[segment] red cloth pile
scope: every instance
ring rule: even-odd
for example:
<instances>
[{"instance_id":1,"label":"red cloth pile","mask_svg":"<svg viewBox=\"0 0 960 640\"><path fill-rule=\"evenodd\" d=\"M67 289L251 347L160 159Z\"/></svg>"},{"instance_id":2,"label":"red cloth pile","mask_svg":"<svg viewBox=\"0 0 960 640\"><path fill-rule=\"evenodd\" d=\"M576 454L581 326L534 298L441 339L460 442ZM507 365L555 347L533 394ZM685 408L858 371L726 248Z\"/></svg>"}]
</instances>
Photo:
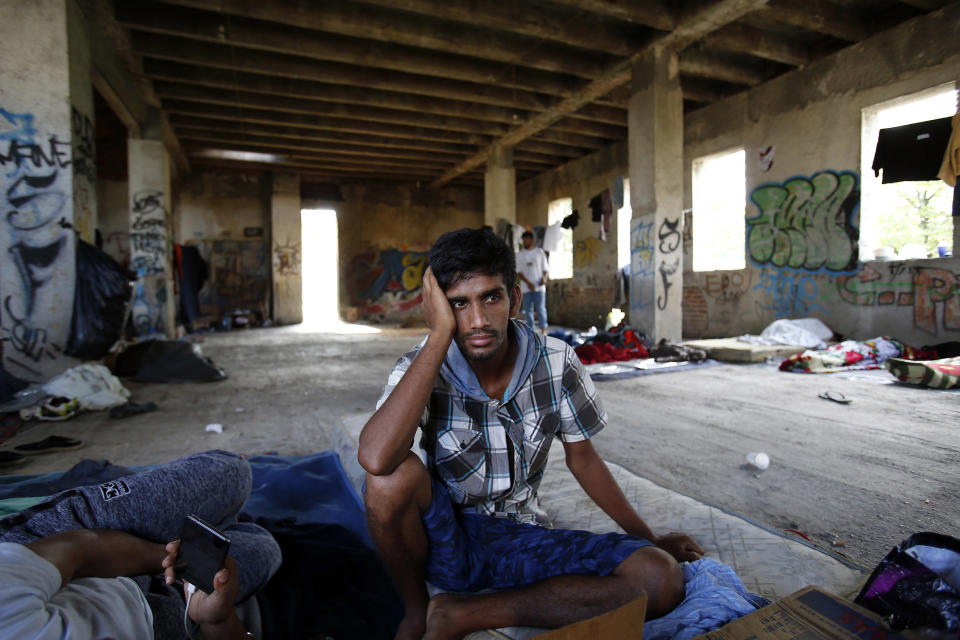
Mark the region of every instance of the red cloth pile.
<instances>
[{"instance_id":1,"label":"red cloth pile","mask_svg":"<svg viewBox=\"0 0 960 640\"><path fill-rule=\"evenodd\" d=\"M647 351L638 341L635 347L627 348L619 348L604 342L593 342L595 343L585 344L575 348L575 351L584 364L591 364L605 362L623 361L634 359L642 359L650 357Z\"/></svg>"}]
</instances>

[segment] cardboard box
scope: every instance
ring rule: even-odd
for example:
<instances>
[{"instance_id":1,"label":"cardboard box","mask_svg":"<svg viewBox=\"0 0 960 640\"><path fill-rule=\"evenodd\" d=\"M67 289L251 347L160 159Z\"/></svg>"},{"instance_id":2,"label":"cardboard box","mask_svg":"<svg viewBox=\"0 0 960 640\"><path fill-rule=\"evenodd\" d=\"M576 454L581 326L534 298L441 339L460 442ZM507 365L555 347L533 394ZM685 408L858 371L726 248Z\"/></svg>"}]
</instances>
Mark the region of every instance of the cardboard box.
<instances>
[{"instance_id":1,"label":"cardboard box","mask_svg":"<svg viewBox=\"0 0 960 640\"><path fill-rule=\"evenodd\" d=\"M535 640L592 640L642 638L647 598L644 594L634 600L622 606L607 613L559 628L544 634L537 635Z\"/></svg>"},{"instance_id":2,"label":"cardboard box","mask_svg":"<svg viewBox=\"0 0 960 640\"><path fill-rule=\"evenodd\" d=\"M732 622L714 631L699 636L694 640L810 640L819 639L842 640L892 640L913 637L895 632L879 620L878 615L817 587L806 587L779 601Z\"/></svg>"}]
</instances>

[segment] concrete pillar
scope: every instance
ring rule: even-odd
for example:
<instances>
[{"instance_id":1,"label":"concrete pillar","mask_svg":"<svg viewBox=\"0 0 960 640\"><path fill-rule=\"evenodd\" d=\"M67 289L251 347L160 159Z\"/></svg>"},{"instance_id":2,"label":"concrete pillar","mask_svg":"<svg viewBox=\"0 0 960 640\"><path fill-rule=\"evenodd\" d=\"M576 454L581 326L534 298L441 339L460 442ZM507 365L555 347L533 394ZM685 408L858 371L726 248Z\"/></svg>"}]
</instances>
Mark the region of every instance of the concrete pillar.
<instances>
[{"instance_id":1,"label":"concrete pillar","mask_svg":"<svg viewBox=\"0 0 960 640\"><path fill-rule=\"evenodd\" d=\"M664 338L678 343L682 336L682 276L683 108L676 53L654 50L637 62L633 70L633 94L629 102L628 124L629 170L632 213L631 224L631 270L629 323L656 341Z\"/></svg>"},{"instance_id":2,"label":"concrete pillar","mask_svg":"<svg viewBox=\"0 0 960 640\"><path fill-rule=\"evenodd\" d=\"M485 208L484 223L491 226L494 230L498 229L499 220L503 219L512 224L516 224L516 176L513 164L513 148L496 146L490 156L485 174L484 204Z\"/></svg>"},{"instance_id":3,"label":"concrete pillar","mask_svg":"<svg viewBox=\"0 0 960 640\"><path fill-rule=\"evenodd\" d=\"M172 194L170 182L170 158L163 141L128 139L128 163L130 206L130 268L137 276L132 311L134 325L139 335L163 334L171 338L175 336L175 303L172 261Z\"/></svg>"},{"instance_id":4,"label":"concrete pillar","mask_svg":"<svg viewBox=\"0 0 960 640\"><path fill-rule=\"evenodd\" d=\"M77 363L64 353L69 351L75 287L75 231L91 242L96 224L95 156L89 43L81 12L73 0L37 0L33 2L0 2L0 320L0 333L9 340L3 345L3 367L15 376L34 381L44 380Z\"/></svg>"},{"instance_id":5,"label":"concrete pillar","mask_svg":"<svg viewBox=\"0 0 960 640\"><path fill-rule=\"evenodd\" d=\"M273 295L273 321L277 324L293 324L303 322L301 260L301 209L300 180L298 174L275 173L273 177L273 190L271 201L272 271Z\"/></svg>"}]
</instances>

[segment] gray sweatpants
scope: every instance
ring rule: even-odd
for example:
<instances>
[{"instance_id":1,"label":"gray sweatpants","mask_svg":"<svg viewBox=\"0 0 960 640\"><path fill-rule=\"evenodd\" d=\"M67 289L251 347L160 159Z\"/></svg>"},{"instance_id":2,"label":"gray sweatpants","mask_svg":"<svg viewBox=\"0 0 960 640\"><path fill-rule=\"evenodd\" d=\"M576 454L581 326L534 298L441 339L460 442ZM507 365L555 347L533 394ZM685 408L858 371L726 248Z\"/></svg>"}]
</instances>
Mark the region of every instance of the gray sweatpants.
<instances>
[{"instance_id":1,"label":"gray sweatpants","mask_svg":"<svg viewBox=\"0 0 960 640\"><path fill-rule=\"evenodd\" d=\"M239 584L238 602L255 594L279 568L281 559L280 548L269 532L251 522L238 523L236 517L248 497L251 486L251 472L248 463L236 454L223 451L209 451L185 457L145 471L96 485L80 487L62 492L21 512L0 520L0 542L26 543L56 533L79 528L96 528L120 530L157 542L165 543L178 538L184 517L193 513L222 529L231 540L229 553L237 561ZM144 591L154 613L156 638L183 637L182 619L184 607L181 591L167 587L159 580L142 577L136 580Z\"/></svg>"}]
</instances>

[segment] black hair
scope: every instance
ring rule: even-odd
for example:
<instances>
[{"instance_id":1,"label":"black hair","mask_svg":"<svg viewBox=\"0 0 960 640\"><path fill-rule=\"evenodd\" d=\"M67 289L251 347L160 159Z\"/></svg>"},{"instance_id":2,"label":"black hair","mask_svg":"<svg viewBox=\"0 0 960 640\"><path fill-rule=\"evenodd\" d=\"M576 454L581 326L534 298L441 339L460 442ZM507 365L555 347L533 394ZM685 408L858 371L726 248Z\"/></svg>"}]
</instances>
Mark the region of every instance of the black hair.
<instances>
[{"instance_id":1,"label":"black hair","mask_svg":"<svg viewBox=\"0 0 960 640\"><path fill-rule=\"evenodd\" d=\"M483 229L464 228L445 233L438 238L429 251L428 263L441 289L445 292L449 287L470 274L501 275L509 293L517 280L514 251L491 230Z\"/></svg>"},{"instance_id":2,"label":"black hair","mask_svg":"<svg viewBox=\"0 0 960 640\"><path fill-rule=\"evenodd\" d=\"M533 238L533 234L530 230L526 230L522 233L521 238L525 238L528 237Z\"/></svg>"}]
</instances>

